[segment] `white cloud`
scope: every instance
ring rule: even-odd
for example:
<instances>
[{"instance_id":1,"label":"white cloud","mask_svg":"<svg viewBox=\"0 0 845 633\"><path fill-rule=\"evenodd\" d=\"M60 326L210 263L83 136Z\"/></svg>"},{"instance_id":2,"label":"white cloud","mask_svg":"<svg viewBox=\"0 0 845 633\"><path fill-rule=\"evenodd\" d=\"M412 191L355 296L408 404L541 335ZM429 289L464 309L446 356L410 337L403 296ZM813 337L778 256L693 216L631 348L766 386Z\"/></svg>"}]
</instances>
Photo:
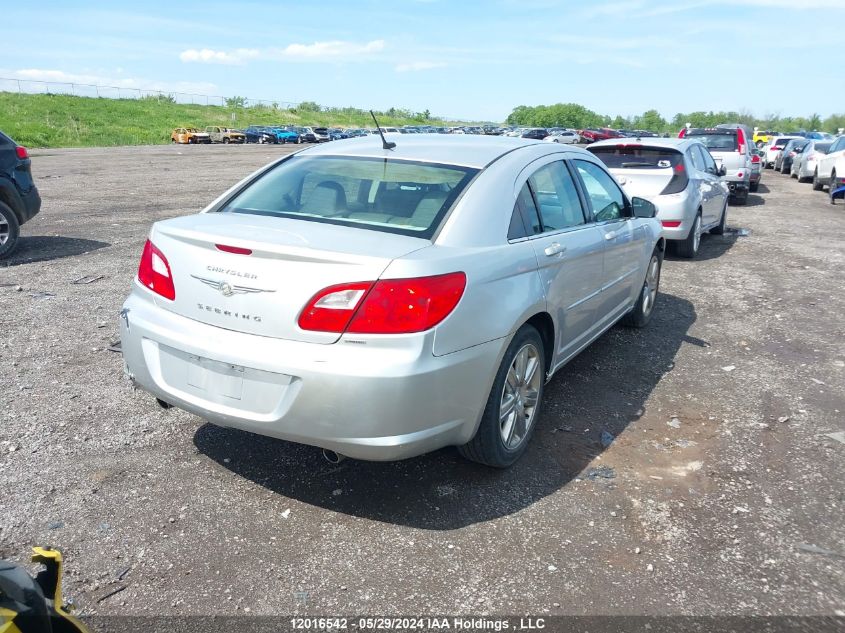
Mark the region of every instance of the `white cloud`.
<instances>
[{"instance_id":1,"label":"white cloud","mask_svg":"<svg viewBox=\"0 0 845 633\"><path fill-rule=\"evenodd\" d=\"M417 61L418 62L402 63L395 66L395 72L407 72L420 71L438 68L442 68L448 65L444 62L439 62Z\"/></svg>"},{"instance_id":2,"label":"white cloud","mask_svg":"<svg viewBox=\"0 0 845 633\"><path fill-rule=\"evenodd\" d=\"M312 59L345 58L352 56L361 56L383 51L385 44L384 40L375 40L362 44L336 40L337 41L316 42L309 44L291 44L278 52L282 57L293 58Z\"/></svg>"},{"instance_id":3,"label":"white cloud","mask_svg":"<svg viewBox=\"0 0 845 633\"><path fill-rule=\"evenodd\" d=\"M241 48L230 52L222 51L217 51L206 48L201 49L188 49L179 53L180 60L187 63L191 62L234 65L239 64L243 64L246 60L258 57L261 53L256 49L249 49Z\"/></svg>"},{"instance_id":4,"label":"white cloud","mask_svg":"<svg viewBox=\"0 0 845 633\"><path fill-rule=\"evenodd\" d=\"M369 57L383 50L385 46L384 40L375 40L364 43L359 43L337 40L332 41L314 42L310 44L293 43L283 48L251 49L241 48L228 51L208 49L188 49L181 52L179 56L181 61L187 63L201 63L235 65L254 59L277 60L324 61L347 61Z\"/></svg>"}]
</instances>

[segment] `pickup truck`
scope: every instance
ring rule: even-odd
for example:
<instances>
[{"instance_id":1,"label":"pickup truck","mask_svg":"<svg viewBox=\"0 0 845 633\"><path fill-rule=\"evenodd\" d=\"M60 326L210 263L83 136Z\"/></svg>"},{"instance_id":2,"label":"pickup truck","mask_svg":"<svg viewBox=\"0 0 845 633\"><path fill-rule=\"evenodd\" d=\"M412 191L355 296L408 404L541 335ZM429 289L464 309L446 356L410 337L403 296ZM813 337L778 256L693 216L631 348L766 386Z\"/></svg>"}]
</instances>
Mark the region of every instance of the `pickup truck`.
<instances>
[{"instance_id":1,"label":"pickup truck","mask_svg":"<svg viewBox=\"0 0 845 633\"><path fill-rule=\"evenodd\" d=\"M226 144L233 143L238 143L243 144L246 140L246 135L242 132L224 127L216 126L209 126L204 128L210 137L212 143L222 143Z\"/></svg>"}]
</instances>

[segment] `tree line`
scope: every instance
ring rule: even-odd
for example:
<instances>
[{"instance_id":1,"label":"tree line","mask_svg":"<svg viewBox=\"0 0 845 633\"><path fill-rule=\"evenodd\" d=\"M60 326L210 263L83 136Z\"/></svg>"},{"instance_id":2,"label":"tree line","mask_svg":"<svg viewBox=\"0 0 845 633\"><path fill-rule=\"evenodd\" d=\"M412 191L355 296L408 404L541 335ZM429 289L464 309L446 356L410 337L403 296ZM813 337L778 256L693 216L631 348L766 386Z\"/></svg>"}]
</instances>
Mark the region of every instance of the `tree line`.
<instances>
[{"instance_id":1,"label":"tree line","mask_svg":"<svg viewBox=\"0 0 845 633\"><path fill-rule=\"evenodd\" d=\"M564 127L574 129L605 127L620 129L645 130L659 133L676 132L689 123L694 127L710 127L720 123L740 123L766 130L771 130L785 133L796 130L836 132L841 128L845 128L845 114L835 114L823 119L817 113L807 117L795 116L784 117L774 114L767 114L761 119L748 112L727 112L701 111L677 114L670 120L665 119L657 110L651 109L641 114L627 117L618 114L614 117L597 113L579 104L569 103L559 103L552 105L526 106L522 105L516 107L507 118L506 122L511 125L538 127Z\"/></svg>"}]
</instances>

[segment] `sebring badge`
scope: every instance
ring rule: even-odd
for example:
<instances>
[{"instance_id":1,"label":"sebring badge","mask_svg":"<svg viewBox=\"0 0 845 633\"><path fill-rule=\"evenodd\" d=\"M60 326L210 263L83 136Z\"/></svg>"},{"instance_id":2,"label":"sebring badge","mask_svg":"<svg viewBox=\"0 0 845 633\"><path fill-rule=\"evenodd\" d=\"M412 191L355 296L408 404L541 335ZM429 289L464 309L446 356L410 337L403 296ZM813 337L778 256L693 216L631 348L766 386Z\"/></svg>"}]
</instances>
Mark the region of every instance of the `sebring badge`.
<instances>
[{"instance_id":1,"label":"sebring badge","mask_svg":"<svg viewBox=\"0 0 845 633\"><path fill-rule=\"evenodd\" d=\"M231 284L224 280L216 280L199 277L195 275L190 276L217 290L225 297L229 297L235 294L271 293L276 291L274 290L263 289Z\"/></svg>"}]
</instances>

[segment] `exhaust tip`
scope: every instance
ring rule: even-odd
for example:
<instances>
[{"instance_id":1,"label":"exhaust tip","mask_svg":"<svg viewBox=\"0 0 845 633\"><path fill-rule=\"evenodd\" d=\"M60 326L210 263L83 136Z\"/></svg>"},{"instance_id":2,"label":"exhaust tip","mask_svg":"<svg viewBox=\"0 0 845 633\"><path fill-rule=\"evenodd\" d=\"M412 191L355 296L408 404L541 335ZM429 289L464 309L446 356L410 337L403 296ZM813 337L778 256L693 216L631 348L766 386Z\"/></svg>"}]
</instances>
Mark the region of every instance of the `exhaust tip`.
<instances>
[{"instance_id":1,"label":"exhaust tip","mask_svg":"<svg viewBox=\"0 0 845 633\"><path fill-rule=\"evenodd\" d=\"M343 461L346 457L331 450L327 449L322 449L322 455L325 460L332 464L338 464Z\"/></svg>"}]
</instances>

